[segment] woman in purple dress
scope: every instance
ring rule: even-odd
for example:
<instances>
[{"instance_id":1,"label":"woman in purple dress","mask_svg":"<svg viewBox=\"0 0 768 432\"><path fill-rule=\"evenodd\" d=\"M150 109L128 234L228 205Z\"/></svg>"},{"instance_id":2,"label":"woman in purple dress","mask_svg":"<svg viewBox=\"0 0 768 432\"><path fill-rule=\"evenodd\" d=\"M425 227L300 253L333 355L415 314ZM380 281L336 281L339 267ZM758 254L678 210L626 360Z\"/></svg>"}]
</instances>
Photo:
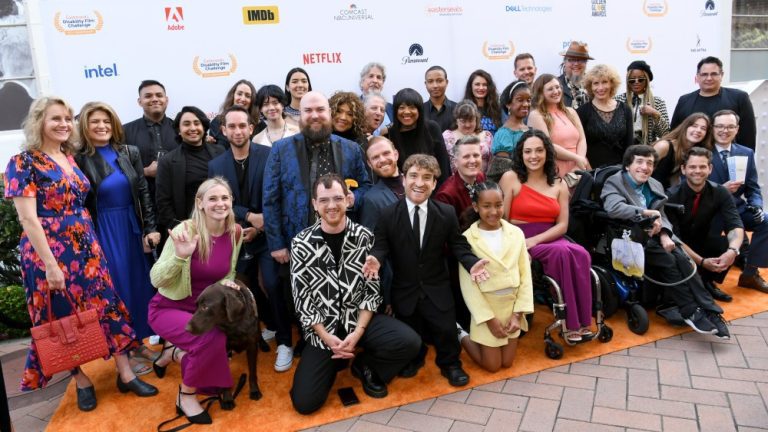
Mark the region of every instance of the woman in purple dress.
<instances>
[{"instance_id":1,"label":"woman in purple dress","mask_svg":"<svg viewBox=\"0 0 768 432\"><path fill-rule=\"evenodd\" d=\"M526 245L531 256L541 262L545 273L555 279L561 287L567 310L566 325L568 330L564 336L571 342L580 342L583 336L591 337L592 294L590 276L591 257L584 248L563 238L568 228L569 193L566 183L557 177L554 148L548 136L540 130L530 129L523 134L513 153L513 169L502 176L500 184L505 196L505 217L522 230L526 238Z\"/></svg>"},{"instance_id":2,"label":"woman in purple dress","mask_svg":"<svg viewBox=\"0 0 768 432\"><path fill-rule=\"evenodd\" d=\"M71 307L64 295L57 295L57 291L66 290L71 296L79 309L96 308L109 347L110 355L115 357L118 371L117 385L121 392L131 391L140 396L152 396L158 393L156 388L140 380L131 369L127 353L138 345L135 334L129 323L128 311L115 291L102 248L97 240L90 214L83 204L91 185L71 155L75 143L72 108L59 98L43 97L33 103L24 124L25 142L24 151L11 159L5 172L5 197L13 199L23 230L19 245L23 280L28 307L33 327L48 322L47 297L50 292L52 315L59 318L73 314ZM21 385L23 390L32 390L45 386L50 378L42 373L34 341L31 342ZM75 380L78 406L83 412L92 410L97 406L94 385L79 367L72 371Z\"/></svg>"},{"instance_id":3,"label":"woman in purple dress","mask_svg":"<svg viewBox=\"0 0 768 432\"><path fill-rule=\"evenodd\" d=\"M216 327L201 335L192 335L185 328L196 308L197 298L206 287L220 281L236 289L234 281L237 259L242 240L241 230L236 223L232 207L232 192L227 182L221 177L214 177L203 182L197 190L191 218L177 225L171 232L160 257L151 270L150 275L153 285L159 290L149 304L149 325L167 341L160 357L152 364L159 378L164 376L167 365L174 361L180 363L182 372L182 381L176 403L177 411L184 414L191 423L209 424L213 421L197 400L196 393L217 394L221 389L230 388L233 384L229 368L225 334Z\"/></svg>"}]
</instances>

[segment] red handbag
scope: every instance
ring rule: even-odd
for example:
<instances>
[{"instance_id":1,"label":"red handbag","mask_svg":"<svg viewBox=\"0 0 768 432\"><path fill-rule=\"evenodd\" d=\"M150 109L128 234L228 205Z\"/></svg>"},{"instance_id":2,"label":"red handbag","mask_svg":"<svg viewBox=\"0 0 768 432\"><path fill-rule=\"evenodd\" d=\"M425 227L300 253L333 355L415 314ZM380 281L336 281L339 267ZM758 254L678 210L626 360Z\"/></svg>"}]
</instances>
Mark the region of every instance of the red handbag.
<instances>
[{"instance_id":1,"label":"red handbag","mask_svg":"<svg viewBox=\"0 0 768 432\"><path fill-rule=\"evenodd\" d=\"M31 334L34 341L39 362L45 376L51 376L59 372L72 369L98 358L103 358L109 354L109 350L105 336L100 324L97 309L89 309L79 313L68 291L64 288L64 296L72 307L73 314L54 321L52 315L52 303L49 289L47 295L47 304L48 322L31 328Z\"/></svg>"}]
</instances>

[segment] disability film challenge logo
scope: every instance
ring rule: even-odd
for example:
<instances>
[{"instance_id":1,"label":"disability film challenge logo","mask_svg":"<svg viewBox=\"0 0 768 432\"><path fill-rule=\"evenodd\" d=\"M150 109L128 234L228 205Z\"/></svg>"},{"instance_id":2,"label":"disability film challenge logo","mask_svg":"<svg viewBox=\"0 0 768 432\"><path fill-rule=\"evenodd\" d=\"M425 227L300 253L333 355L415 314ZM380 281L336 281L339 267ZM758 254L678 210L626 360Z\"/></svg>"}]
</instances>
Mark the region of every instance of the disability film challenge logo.
<instances>
[{"instance_id":1,"label":"disability film challenge logo","mask_svg":"<svg viewBox=\"0 0 768 432\"><path fill-rule=\"evenodd\" d=\"M652 39L649 37L642 38L628 37L626 41L626 48L629 53L634 54L646 54L650 52L652 48Z\"/></svg>"},{"instance_id":2,"label":"disability film challenge logo","mask_svg":"<svg viewBox=\"0 0 768 432\"><path fill-rule=\"evenodd\" d=\"M513 42L509 41L498 43L485 41L482 48L482 53L488 60L509 60L515 55L515 46Z\"/></svg>"},{"instance_id":3,"label":"disability film challenge logo","mask_svg":"<svg viewBox=\"0 0 768 432\"><path fill-rule=\"evenodd\" d=\"M247 6L242 8L243 23L247 25L276 24L279 24L279 11L278 6L274 5L269 6Z\"/></svg>"},{"instance_id":4,"label":"disability film challenge logo","mask_svg":"<svg viewBox=\"0 0 768 432\"><path fill-rule=\"evenodd\" d=\"M427 5L425 8L425 12L427 16L438 16L442 17L451 16L462 16L464 12L462 6L458 5Z\"/></svg>"},{"instance_id":5,"label":"disability film challenge logo","mask_svg":"<svg viewBox=\"0 0 768 432\"><path fill-rule=\"evenodd\" d=\"M199 56L195 56L193 62L193 71L198 75L203 78L221 77L228 76L236 72L238 65L236 57L232 54L227 54L226 56L220 57L203 58Z\"/></svg>"},{"instance_id":6,"label":"disability film challenge logo","mask_svg":"<svg viewBox=\"0 0 768 432\"><path fill-rule=\"evenodd\" d=\"M595 17L607 17L606 6L607 0L591 0L592 16Z\"/></svg>"},{"instance_id":7,"label":"disability film challenge logo","mask_svg":"<svg viewBox=\"0 0 768 432\"><path fill-rule=\"evenodd\" d=\"M54 15L54 25L56 30L68 36L90 34L94 34L102 29L104 20L100 12L94 9L91 13L73 14L58 12Z\"/></svg>"},{"instance_id":8,"label":"disability film challenge logo","mask_svg":"<svg viewBox=\"0 0 768 432\"><path fill-rule=\"evenodd\" d=\"M430 60L428 57L424 57L424 49L422 45L418 43L412 43L408 49L408 54L402 58L402 65L411 64L426 63Z\"/></svg>"},{"instance_id":9,"label":"disability film challenge logo","mask_svg":"<svg viewBox=\"0 0 768 432\"><path fill-rule=\"evenodd\" d=\"M166 21L168 31L178 31L185 30L184 21L184 16L183 7L165 7L164 10L165 21Z\"/></svg>"},{"instance_id":10,"label":"disability film challenge logo","mask_svg":"<svg viewBox=\"0 0 768 432\"><path fill-rule=\"evenodd\" d=\"M646 16L651 17L661 17L665 16L668 12L668 7L667 0L644 0L643 5L643 12Z\"/></svg>"},{"instance_id":11,"label":"disability film challenge logo","mask_svg":"<svg viewBox=\"0 0 768 432\"><path fill-rule=\"evenodd\" d=\"M346 8L340 9L338 13L333 17L334 21L340 21L344 22L355 21L365 21L374 19L373 13L369 9L360 7L355 4L351 4Z\"/></svg>"},{"instance_id":12,"label":"disability film challenge logo","mask_svg":"<svg viewBox=\"0 0 768 432\"><path fill-rule=\"evenodd\" d=\"M718 9L715 0L707 0L703 2L704 9L700 11L700 17L713 17L718 15Z\"/></svg>"}]
</instances>

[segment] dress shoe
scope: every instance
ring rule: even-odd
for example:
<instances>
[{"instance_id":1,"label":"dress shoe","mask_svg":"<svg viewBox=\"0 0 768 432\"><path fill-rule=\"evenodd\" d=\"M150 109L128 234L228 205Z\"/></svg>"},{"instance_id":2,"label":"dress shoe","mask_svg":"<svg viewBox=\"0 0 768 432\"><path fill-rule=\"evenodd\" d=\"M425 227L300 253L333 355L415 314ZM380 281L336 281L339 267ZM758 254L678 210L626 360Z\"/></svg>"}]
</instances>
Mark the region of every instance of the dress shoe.
<instances>
[{"instance_id":1,"label":"dress shoe","mask_svg":"<svg viewBox=\"0 0 768 432\"><path fill-rule=\"evenodd\" d=\"M749 276L743 274L739 277L738 284L741 287L754 289L760 291L764 293L768 293L768 283L760 275L756 273L756 274Z\"/></svg>"},{"instance_id":2,"label":"dress shoe","mask_svg":"<svg viewBox=\"0 0 768 432\"><path fill-rule=\"evenodd\" d=\"M710 281L702 281L705 287L715 300L726 302L730 302L734 299L732 296L724 292Z\"/></svg>"},{"instance_id":3,"label":"dress shoe","mask_svg":"<svg viewBox=\"0 0 768 432\"><path fill-rule=\"evenodd\" d=\"M138 396L143 397L149 397L158 394L158 389L150 384L143 381L137 377L127 383L124 383L118 373L117 380L117 386L118 390L122 393L126 393L130 391Z\"/></svg>"},{"instance_id":4,"label":"dress shoe","mask_svg":"<svg viewBox=\"0 0 768 432\"><path fill-rule=\"evenodd\" d=\"M162 348L159 356L157 356L154 361L153 359L152 366L155 373L158 378L163 378L165 375L167 366L175 360L177 349L174 345L167 345ZM163 353L168 350L171 350L171 361L165 365L161 366L157 363L162 357Z\"/></svg>"},{"instance_id":5,"label":"dress shoe","mask_svg":"<svg viewBox=\"0 0 768 432\"><path fill-rule=\"evenodd\" d=\"M352 375L361 381L364 392L369 396L375 398L384 398L388 393L386 384L366 365L359 361L355 360L352 364L351 369Z\"/></svg>"},{"instance_id":6,"label":"dress shoe","mask_svg":"<svg viewBox=\"0 0 768 432\"><path fill-rule=\"evenodd\" d=\"M408 378L414 377L418 372L419 369L425 365L424 359L419 359L411 361L397 373L399 377Z\"/></svg>"},{"instance_id":7,"label":"dress shoe","mask_svg":"<svg viewBox=\"0 0 768 432\"><path fill-rule=\"evenodd\" d=\"M91 411L96 408L97 402L94 385L84 388L76 388L77 402L78 408L82 411Z\"/></svg>"},{"instance_id":8,"label":"dress shoe","mask_svg":"<svg viewBox=\"0 0 768 432\"><path fill-rule=\"evenodd\" d=\"M212 419L208 411L204 409L203 411L196 415L190 416L185 413L181 407L181 395L194 395L197 393L189 393L181 391L181 386L179 386L179 390L176 407L177 414L185 416L189 423L196 424L212 424Z\"/></svg>"},{"instance_id":9,"label":"dress shoe","mask_svg":"<svg viewBox=\"0 0 768 432\"><path fill-rule=\"evenodd\" d=\"M450 366L445 368L441 368L441 374L448 379L450 385L460 387L468 384L469 380L469 377L465 371L459 366Z\"/></svg>"}]
</instances>

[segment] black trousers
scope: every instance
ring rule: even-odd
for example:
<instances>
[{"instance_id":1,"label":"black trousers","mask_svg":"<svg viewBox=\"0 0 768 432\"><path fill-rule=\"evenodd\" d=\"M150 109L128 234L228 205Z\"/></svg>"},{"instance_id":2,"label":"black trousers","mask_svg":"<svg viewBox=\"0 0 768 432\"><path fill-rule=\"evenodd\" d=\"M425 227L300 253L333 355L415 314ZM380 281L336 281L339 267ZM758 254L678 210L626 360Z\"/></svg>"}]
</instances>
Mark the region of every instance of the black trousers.
<instances>
[{"instance_id":1,"label":"black trousers","mask_svg":"<svg viewBox=\"0 0 768 432\"><path fill-rule=\"evenodd\" d=\"M728 249L729 245L727 238L723 236L709 236L704 241L700 241L689 245L694 251L703 257L718 257L721 255ZM698 268L699 273L704 281L709 281L719 283L723 282L730 268L730 267L724 271L719 273L712 272L700 266Z\"/></svg>"},{"instance_id":2,"label":"black trousers","mask_svg":"<svg viewBox=\"0 0 768 432\"><path fill-rule=\"evenodd\" d=\"M691 274L693 268L682 248L677 247L669 253L662 247L657 236L649 240L645 248L645 273L650 277L662 283L672 283L680 281ZM722 313L722 309L717 304L703 285L698 274L685 282L668 287L663 287L664 295L678 306L681 315L685 318L691 315L697 307L718 313Z\"/></svg>"},{"instance_id":3,"label":"black trousers","mask_svg":"<svg viewBox=\"0 0 768 432\"><path fill-rule=\"evenodd\" d=\"M436 364L442 368L453 366L461 366L460 356L461 348L457 337L456 314L453 307L446 311L439 310L428 296L424 295L418 300L413 314L406 316L398 314L397 318L404 322L424 338L428 335L434 344L436 352ZM423 346L419 354L418 360L422 360L426 355L426 346Z\"/></svg>"},{"instance_id":4,"label":"black trousers","mask_svg":"<svg viewBox=\"0 0 768 432\"><path fill-rule=\"evenodd\" d=\"M421 346L421 340L417 333L406 325L387 315L375 314L357 345L365 350L356 354L356 361L366 365L385 382L390 382L402 368L417 355ZM310 414L323 406L334 383L337 371L337 363L345 361L332 359L332 351L318 348L308 344L304 349L295 373L293 384L290 394L294 408L301 414Z\"/></svg>"}]
</instances>

